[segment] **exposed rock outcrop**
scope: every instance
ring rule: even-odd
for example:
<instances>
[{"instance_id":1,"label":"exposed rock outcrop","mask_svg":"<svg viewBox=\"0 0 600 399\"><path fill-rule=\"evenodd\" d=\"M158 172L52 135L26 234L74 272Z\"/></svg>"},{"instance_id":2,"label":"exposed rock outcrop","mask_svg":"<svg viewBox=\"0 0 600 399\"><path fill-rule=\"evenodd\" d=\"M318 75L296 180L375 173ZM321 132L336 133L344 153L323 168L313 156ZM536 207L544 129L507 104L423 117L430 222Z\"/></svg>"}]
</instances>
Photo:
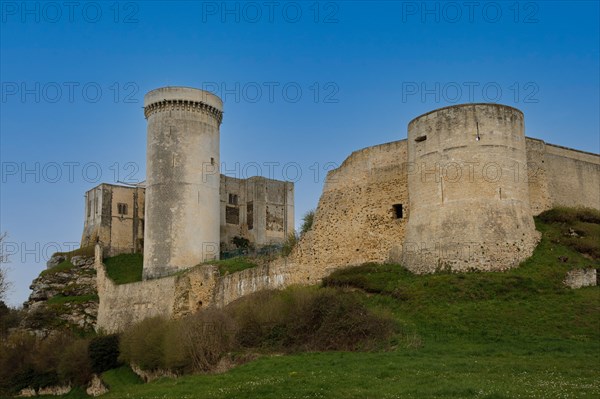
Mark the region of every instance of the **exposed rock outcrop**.
<instances>
[{"instance_id":1,"label":"exposed rock outcrop","mask_svg":"<svg viewBox=\"0 0 600 399\"><path fill-rule=\"evenodd\" d=\"M566 277L564 281L564 284L569 287L575 289L584 287L589 286L597 286L597 270L593 268L588 268L586 269L575 269L568 272Z\"/></svg>"},{"instance_id":2,"label":"exposed rock outcrop","mask_svg":"<svg viewBox=\"0 0 600 399\"><path fill-rule=\"evenodd\" d=\"M28 299L23 305L27 313L20 327L33 331L42 336L46 336L53 329L66 327L72 329L91 331L95 327L98 309L98 300L95 269L93 257L55 255L47 263L48 269L42 272L32 283L30 287L32 291Z\"/></svg>"},{"instance_id":3,"label":"exposed rock outcrop","mask_svg":"<svg viewBox=\"0 0 600 399\"><path fill-rule=\"evenodd\" d=\"M86 390L86 393L90 396L96 397L105 394L109 392L109 390L101 379L97 374L94 374L93 377Z\"/></svg>"}]
</instances>

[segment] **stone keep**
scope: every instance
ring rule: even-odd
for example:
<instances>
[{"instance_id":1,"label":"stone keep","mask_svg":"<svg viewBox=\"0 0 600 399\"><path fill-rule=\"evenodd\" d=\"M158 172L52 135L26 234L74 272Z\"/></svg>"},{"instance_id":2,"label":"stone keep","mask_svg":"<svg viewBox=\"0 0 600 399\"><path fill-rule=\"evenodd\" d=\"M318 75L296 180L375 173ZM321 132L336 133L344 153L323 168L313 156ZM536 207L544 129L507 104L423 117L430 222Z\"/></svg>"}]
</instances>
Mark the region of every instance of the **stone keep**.
<instances>
[{"instance_id":1,"label":"stone keep","mask_svg":"<svg viewBox=\"0 0 600 399\"><path fill-rule=\"evenodd\" d=\"M494 104L467 104L439 109L413 119L408 125L408 161L409 215L402 252L402 262L410 270L417 273L429 273L439 270L501 270L516 266L530 255L539 239L530 210L524 119L522 112L512 107Z\"/></svg>"},{"instance_id":2,"label":"stone keep","mask_svg":"<svg viewBox=\"0 0 600 399\"><path fill-rule=\"evenodd\" d=\"M144 111L147 122L147 167L143 279L159 277L190 267L207 260L218 259L220 238L219 156L220 126L222 119L222 102L220 98L203 90L180 87L165 87L148 92L144 99Z\"/></svg>"}]
</instances>

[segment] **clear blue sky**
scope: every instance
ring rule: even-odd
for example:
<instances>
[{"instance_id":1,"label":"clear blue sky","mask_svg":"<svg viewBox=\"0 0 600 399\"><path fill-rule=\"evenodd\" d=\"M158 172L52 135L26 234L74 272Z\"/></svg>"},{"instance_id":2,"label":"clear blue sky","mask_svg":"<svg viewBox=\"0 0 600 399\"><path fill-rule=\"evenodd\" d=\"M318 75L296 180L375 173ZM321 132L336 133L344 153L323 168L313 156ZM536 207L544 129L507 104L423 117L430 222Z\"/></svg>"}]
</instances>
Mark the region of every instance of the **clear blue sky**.
<instances>
[{"instance_id":1,"label":"clear blue sky","mask_svg":"<svg viewBox=\"0 0 600 399\"><path fill-rule=\"evenodd\" d=\"M221 131L221 157L230 173L247 178L261 168L260 174L296 180L296 220L317 204L326 170L341 163L353 150L406 137L407 121L422 113L456 103L493 101L515 106L526 114L526 134L554 143L592 152L599 152L599 2L495 2L481 1L471 8L468 2L336 2L79 2L76 7L60 2L3 1L0 32L2 97L0 118L2 175L0 198L0 231L8 231L12 255L9 278L15 283L8 302L15 306L27 299L29 283L45 266L45 256L57 246L66 249L81 237L85 191L102 182L143 180L145 176L145 122L142 110L143 95L149 90L170 84L212 89L225 100L225 113Z\"/></svg>"}]
</instances>

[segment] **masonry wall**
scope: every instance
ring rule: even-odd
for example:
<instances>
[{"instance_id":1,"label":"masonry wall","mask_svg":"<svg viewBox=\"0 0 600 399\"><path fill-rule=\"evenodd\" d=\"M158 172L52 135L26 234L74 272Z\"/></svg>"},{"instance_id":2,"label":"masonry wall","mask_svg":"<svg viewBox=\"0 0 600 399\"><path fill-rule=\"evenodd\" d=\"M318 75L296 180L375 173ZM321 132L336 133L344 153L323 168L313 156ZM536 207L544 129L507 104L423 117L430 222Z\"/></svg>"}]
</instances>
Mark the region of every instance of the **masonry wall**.
<instances>
[{"instance_id":1,"label":"masonry wall","mask_svg":"<svg viewBox=\"0 0 600 399\"><path fill-rule=\"evenodd\" d=\"M82 248L100 242L107 250L106 255L114 255L119 253L142 252L143 248L144 222L144 210L145 192L144 188L120 186L104 183L86 192L86 197L84 228L81 241ZM125 204L127 213L119 213L119 204Z\"/></svg>"},{"instance_id":2,"label":"masonry wall","mask_svg":"<svg viewBox=\"0 0 600 399\"><path fill-rule=\"evenodd\" d=\"M220 230L221 244L227 251L235 248L231 240L236 236L246 238L254 245L261 246L276 244L281 244L294 229L294 183L258 177L242 179L221 175L220 201L221 205L220 220Z\"/></svg>"},{"instance_id":3,"label":"masonry wall","mask_svg":"<svg viewBox=\"0 0 600 399\"><path fill-rule=\"evenodd\" d=\"M545 165L548 182L548 188L553 206L560 205L572 207L582 206L600 209L600 156L561 147L546 143Z\"/></svg>"},{"instance_id":4,"label":"masonry wall","mask_svg":"<svg viewBox=\"0 0 600 399\"><path fill-rule=\"evenodd\" d=\"M315 281L328 274L331 269L369 262L385 262L400 255L405 232L406 221L409 216L407 181L407 140L402 140L366 148L353 153L336 169L329 172L315 215L312 229L304 236L288 259L288 263L294 263L299 270L293 274L301 276L300 281ZM402 205L402 218L397 217L394 206Z\"/></svg>"},{"instance_id":5,"label":"masonry wall","mask_svg":"<svg viewBox=\"0 0 600 399\"><path fill-rule=\"evenodd\" d=\"M540 235L536 230L529 204L529 187L525 176L519 177L517 171L527 169L523 113L515 108L496 104L465 104L438 109L413 119L408 126L408 160L415 170L409 174L408 183L411 210L401 264L414 273L431 273L441 269L456 271L479 270L502 270L517 266L533 252Z\"/></svg>"},{"instance_id":6,"label":"masonry wall","mask_svg":"<svg viewBox=\"0 0 600 399\"><path fill-rule=\"evenodd\" d=\"M127 284L116 285L107 276L105 267L102 263L102 248L97 245L95 266L97 271L99 306L96 328L107 333L119 332L144 319L157 316L168 318L180 318L210 306L222 307L244 296L261 290L282 288L292 283L291 268L284 266L267 266L259 267L221 276L216 266L210 265L197 266L177 275Z\"/></svg>"}]
</instances>

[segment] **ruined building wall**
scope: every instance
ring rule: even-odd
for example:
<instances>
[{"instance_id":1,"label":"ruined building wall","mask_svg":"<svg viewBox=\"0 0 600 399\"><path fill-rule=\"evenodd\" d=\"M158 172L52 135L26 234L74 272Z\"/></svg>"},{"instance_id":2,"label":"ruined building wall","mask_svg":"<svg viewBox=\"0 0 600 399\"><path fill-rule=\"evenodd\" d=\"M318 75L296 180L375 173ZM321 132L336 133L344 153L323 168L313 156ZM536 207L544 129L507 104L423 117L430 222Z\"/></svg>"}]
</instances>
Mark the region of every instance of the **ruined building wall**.
<instances>
[{"instance_id":1,"label":"ruined building wall","mask_svg":"<svg viewBox=\"0 0 600 399\"><path fill-rule=\"evenodd\" d=\"M106 254L111 256L120 253L143 252L145 190L143 188L114 185L104 183L85 193L85 209L84 228L81 241L81 247L86 247L90 245L95 245L97 241L102 243L107 250Z\"/></svg>"},{"instance_id":2,"label":"ruined building wall","mask_svg":"<svg viewBox=\"0 0 600 399\"><path fill-rule=\"evenodd\" d=\"M411 210L401 264L416 273L430 273L443 269L455 271L478 270L502 270L516 266L531 254L541 235L536 231L529 204L529 187L526 178L514 172L527 169L523 113L515 108L496 104L467 104L439 109L423 115L411 121L408 128L408 147L409 163L414 164L418 173L410 173L408 179Z\"/></svg>"},{"instance_id":3,"label":"ruined building wall","mask_svg":"<svg viewBox=\"0 0 600 399\"><path fill-rule=\"evenodd\" d=\"M219 214L220 204L219 198L220 176L218 171L219 159L220 126L222 117L222 101L216 96L203 90L181 87L165 87L148 92L144 99L144 113L147 119L147 172L146 191L147 195L144 263L143 278L156 278L193 266L207 260L218 259L220 238L219 233L220 218Z\"/></svg>"},{"instance_id":4,"label":"ruined building wall","mask_svg":"<svg viewBox=\"0 0 600 399\"><path fill-rule=\"evenodd\" d=\"M259 246L282 243L290 232L294 232L294 183L258 177L242 179L221 175L221 182L220 199L221 205L220 228L221 244L226 250L235 248L230 240L236 236L246 238L253 244Z\"/></svg>"},{"instance_id":5,"label":"ruined building wall","mask_svg":"<svg viewBox=\"0 0 600 399\"><path fill-rule=\"evenodd\" d=\"M363 149L353 153L336 169L329 172L316 211L312 229L300 241L288 259L288 263L296 264L299 281L314 281L323 277L333 268L355 265L367 262L385 262L391 257L398 257L404 237L407 218L411 211L408 205L407 174L407 142L402 140ZM400 216L400 204L402 209Z\"/></svg>"}]
</instances>

